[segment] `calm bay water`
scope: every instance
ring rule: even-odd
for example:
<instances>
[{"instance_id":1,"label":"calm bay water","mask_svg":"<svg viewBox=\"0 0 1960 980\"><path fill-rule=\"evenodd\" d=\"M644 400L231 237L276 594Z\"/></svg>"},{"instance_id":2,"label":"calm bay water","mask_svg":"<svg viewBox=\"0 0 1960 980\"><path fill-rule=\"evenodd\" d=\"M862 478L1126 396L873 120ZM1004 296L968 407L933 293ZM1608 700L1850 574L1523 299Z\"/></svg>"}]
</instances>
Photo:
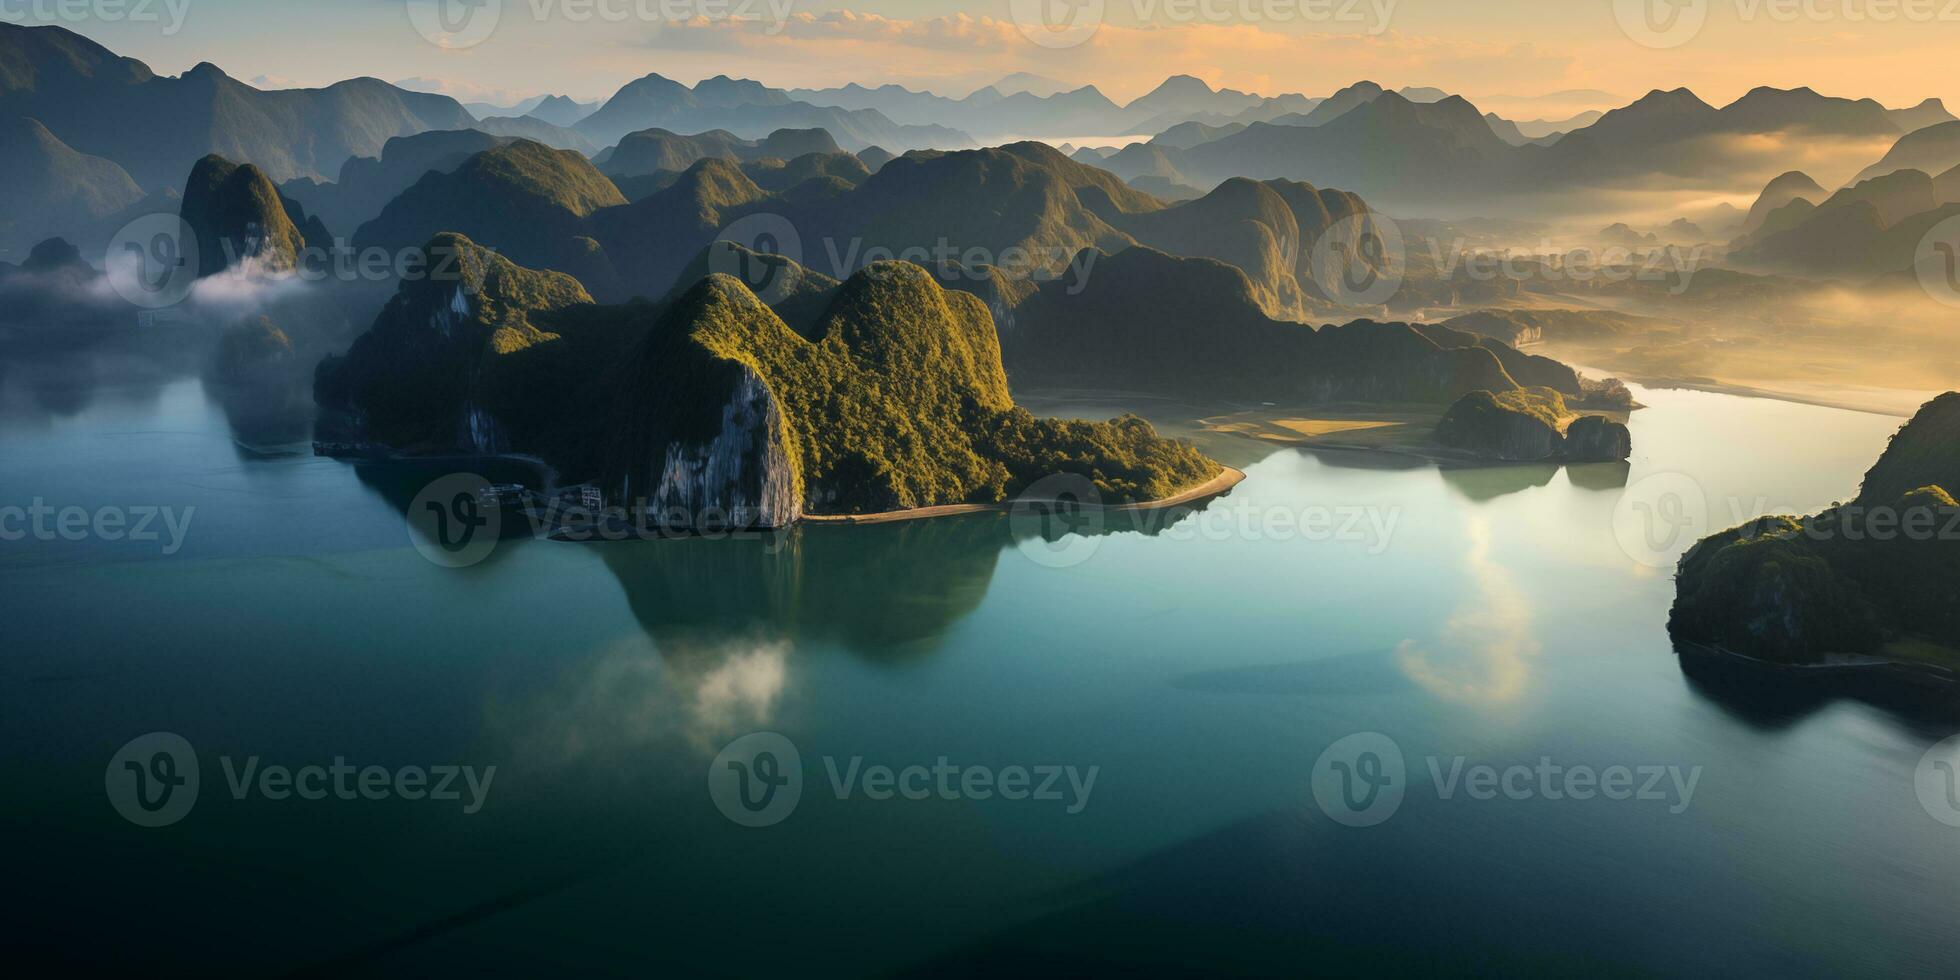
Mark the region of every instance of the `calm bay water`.
<instances>
[{"instance_id":1,"label":"calm bay water","mask_svg":"<svg viewBox=\"0 0 1960 980\"><path fill-rule=\"evenodd\" d=\"M1285 450L1258 458L1234 494L1161 533L1103 535L1065 568L997 516L863 528L814 528L753 540L581 545L513 540L470 569L440 569L410 546L401 513L424 473L239 451L220 407L190 381L106 392L55 413L15 411L0 422L0 505L195 507L179 551L131 541L21 540L0 544L8 835L19 936L83 961L218 973L721 975L995 972L1034 956L1047 966L1346 974L1364 968L1523 972L1947 975L1960 908L1960 831L1929 818L1914 796L1914 766L1960 722L1882 697L1834 698L1754 675L1683 666L1665 636L1672 573L1635 560L1614 528L1623 497L1688 478L1724 525L1757 509L1808 512L1849 495L1900 420L1711 394L1643 392L1631 468L1396 469ZM234 798L225 772L258 765L496 766L477 813L448 801ZM1444 799L1428 773L1438 765L1666 766L1700 773L1690 800ZM828 767L934 765L1095 768L1092 792L1069 800L837 798ZM150 830L123 820L104 795L105 766L126 741L159 730L195 745L201 776L196 806L178 823ZM738 827L710 800L709 763L731 738L777 731L800 750L805 780L794 813L770 828ZM1356 829L1330 820L1310 791L1317 758L1336 740L1359 731L1387 735L1407 760L1406 798L1386 822ZM1271 513L1328 514L1335 526L1317 541L1264 522Z\"/></svg>"}]
</instances>

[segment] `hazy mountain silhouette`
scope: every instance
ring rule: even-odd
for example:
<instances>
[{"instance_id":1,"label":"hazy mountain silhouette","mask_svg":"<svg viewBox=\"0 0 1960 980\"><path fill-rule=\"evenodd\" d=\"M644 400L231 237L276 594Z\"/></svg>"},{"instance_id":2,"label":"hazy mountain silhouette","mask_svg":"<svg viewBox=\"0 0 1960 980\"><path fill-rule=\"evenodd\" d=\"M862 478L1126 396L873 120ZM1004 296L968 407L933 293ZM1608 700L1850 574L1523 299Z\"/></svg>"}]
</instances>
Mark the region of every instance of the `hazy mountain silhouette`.
<instances>
[{"instance_id":1,"label":"hazy mountain silhouette","mask_svg":"<svg viewBox=\"0 0 1960 980\"><path fill-rule=\"evenodd\" d=\"M772 157L787 160L813 153L829 155L843 151L828 131L820 129L780 129L759 140L744 139L722 129L688 136L661 129L653 129L629 134L616 145L594 157L594 165L612 177L633 177L664 171L683 171L702 159L715 158L743 162Z\"/></svg>"},{"instance_id":2,"label":"hazy mountain silhouette","mask_svg":"<svg viewBox=\"0 0 1960 980\"><path fill-rule=\"evenodd\" d=\"M1921 128L1900 138L1879 162L1863 170L1854 179L1854 183L1908 169L1920 170L1930 174L1938 174L1960 165L1960 121L1950 121Z\"/></svg>"},{"instance_id":3,"label":"hazy mountain silhouette","mask_svg":"<svg viewBox=\"0 0 1960 980\"><path fill-rule=\"evenodd\" d=\"M1748 213L1742 229L1745 234L1752 233L1761 228L1771 213L1800 198L1805 199L1814 205L1829 196L1824 188L1807 175L1798 171L1791 171L1774 178L1762 191Z\"/></svg>"},{"instance_id":4,"label":"hazy mountain silhouette","mask_svg":"<svg viewBox=\"0 0 1960 980\"><path fill-rule=\"evenodd\" d=\"M522 113L559 127L571 127L600 107L598 103L588 104L578 102L566 96L552 95L546 97L535 106Z\"/></svg>"},{"instance_id":5,"label":"hazy mountain silhouette","mask_svg":"<svg viewBox=\"0 0 1960 980\"><path fill-rule=\"evenodd\" d=\"M974 143L968 135L941 125L900 125L876 110L848 110L793 100L788 93L752 81L716 76L692 88L653 73L624 86L600 108L577 123L575 129L601 146L611 146L630 133L656 128L679 132L698 132L722 128L742 137L757 138L783 128L825 128L844 146L855 149L875 145L905 149L935 146L962 146Z\"/></svg>"},{"instance_id":6,"label":"hazy mountain silhouette","mask_svg":"<svg viewBox=\"0 0 1960 980\"><path fill-rule=\"evenodd\" d=\"M1903 132L1910 133L1926 127L1955 121L1956 117L1946 109L1941 98L1927 98L1917 105L1906 109L1887 110L1887 115Z\"/></svg>"},{"instance_id":7,"label":"hazy mountain silhouette","mask_svg":"<svg viewBox=\"0 0 1960 980\"><path fill-rule=\"evenodd\" d=\"M81 241L90 239L97 224L144 199L143 193L125 170L112 161L79 153L49 132L38 120L17 116L0 116L0 256L22 253L41 240L58 233Z\"/></svg>"},{"instance_id":8,"label":"hazy mountain silhouette","mask_svg":"<svg viewBox=\"0 0 1960 980\"><path fill-rule=\"evenodd\" d=\"M214 151L254 163L276 182L304 176L324 179L354 155L376 156L387 139L434 129L466 128L474 121L458 102L447 97L406 91L372 78L353 79L320 89L263 91L232 79L207 62L177 77L158 76L141 62L119 56L78 34L58 27L24 28L0 23L0 115L37 117L61 141L81 153L114 161L145 189L177 186L197 160Z\"/></svg>"}]
</instances>

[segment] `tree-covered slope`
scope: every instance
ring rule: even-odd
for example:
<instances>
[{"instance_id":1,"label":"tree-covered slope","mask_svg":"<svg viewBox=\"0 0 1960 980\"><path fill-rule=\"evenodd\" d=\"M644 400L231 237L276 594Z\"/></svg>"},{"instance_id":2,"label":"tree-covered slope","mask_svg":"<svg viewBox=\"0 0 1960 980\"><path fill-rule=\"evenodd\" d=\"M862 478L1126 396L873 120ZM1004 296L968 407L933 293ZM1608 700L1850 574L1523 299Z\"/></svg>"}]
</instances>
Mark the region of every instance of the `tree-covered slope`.
<instances>
[{"instance_id":1,"label":"tree-covered slope","mask_svg":"<svg viewBox=\"0 0 1960 980\"><path fill-rule=\"evenodd\" d=\"M510 426L529 431L533 405L498 400L512 392L499 381L520 354L563 339L539 322L544 315L593 302L584 289L568 275L524 268L461 235L446 233L435 236L420 250L429 273L403 284L372 325L343 356L323 361L316 376L316 397L324 408L344 412L363 437L406 450L504 451L510 448Z\"/></svg>"},{"instance_id":2,"label":"tree-covered slope","mask_svg":"<svg viewBox=\"0 0 1960 980\"><path fill-rule=\"evenodd\" d=\"M1024 295L1003 292L989 280L963 271L946 280L995 304L1008 371L1018 387L1098 387L1188 398L1304 404L1338 402L1398 402L1446 404L1475 389L1510 390L1519 387L1490 348L1467 342L1445 347L1409 324L1362 321L1320 328L1273 319L1263 310L1257 288L1239 268L1214 259L1175 257L1143 246L1110 255L1095 253L1077 257L1068 276L1043 283Z\"/></svg>"},{"instance_id":3,"label":"tree-covered slope","mask_svg":"<svg viewBox=\"0 0 1960 980\"><path fill-rule=\"evenodd\" d=\"M1789 663L1818 663L1833 655L1893 655L1898 642L1931 641L1935 663L1960 670L1960 515L1952 490L1960 474L1960 393L1948 393L1927 404L1892 440L1855 500L1807 518L1769 517L1713 536L1697 544L1681 561L1670 629L1677 641L1718 648L1765 660Z\"/></svg>"},{"instance_id":4,"label":"tree-covered slope","mask_svg":"<svg viewBox=\"0 0 1960 980\"><path fill-rule=\"evenodd\" d=\"M610 257L588 235L587 219L600 210L627 204L615 185L578 153L553 149L531 141L518 140L475 154L450 173L429 172L353 235L356 248L408 249L442 232L457 232L524 265L571 273L596 292L612 292L614 272Z\"/></svg>"},{"instance_id":5,"label":"tree-covered slope","mask_svg":"<svg viewBox=\"0 0 1960 980\"><path fill-rule=\"evenodd\" d=\"M261 271L280 273L295 270L308 243L271 181L261 170L250 164L241 165L214 154L201 159L192 170L184 191L179 214L196 235L200 276L209 276L252 260Z\"/></svg>"},{"instance_id":6,"label":"tree-covered slope","mask_svg":"<svg viewBox=\"0 0 1960 980\"><path fill-rule=\"evenodd\" d=\"M414 451L521 452L544 457L569 480L598 480L613 503L632 505L654 523L780 525L807 513L855 513L946 504L1000 502L1043 477L1066 471L1090 479L1111 503L1166 496L1215 476L1217 465L1132 417L1101 424L1038 419L1012 404L989 311L969 294L944 290L924 269L904 263L879 263L840 283L810 277L825 308L799 333L733 275L710 274L662 303L596 307L570 277L523 269L457 235L432 240L427 251L456 253L453 273L407 284L351 351L320 368L315 395L351 435Z\"/></svg>"},{"instance_id":7,"label":"tree-covered slope","mask_svg":"<svg viewBox=\"0 0 1960 980\"><path fill-rule=\"evenodd\" d=\"M25 252L32 244L57 234L81 238L104 219L140 201L144 195L125 170L111 161L79 153L49 132L37 119L0 115L0 255Z\"/></svg>"},{"instance_id":8,"label":"tree-covered slope","mask_svg":"<svg viewBox=\"0 0 1960 980\"><path fill-rule=\"evenodd\" d=\"M434 129L465 129L473 120L460 104L444 96L409 92L372 78L353 79L324 88L263 91L230 78L212 64L201 64L176 77L159 76L140 62L120 56L76 33L57 27L26 28L0 23L0 116L23 115L40 119L60 139L79 152L115 161L147 190L176 186L197 160L211 153L256 164L277 182L300 177L328 178L353 156L376 156L387 139Z\"/></svg>"}]
</instances>

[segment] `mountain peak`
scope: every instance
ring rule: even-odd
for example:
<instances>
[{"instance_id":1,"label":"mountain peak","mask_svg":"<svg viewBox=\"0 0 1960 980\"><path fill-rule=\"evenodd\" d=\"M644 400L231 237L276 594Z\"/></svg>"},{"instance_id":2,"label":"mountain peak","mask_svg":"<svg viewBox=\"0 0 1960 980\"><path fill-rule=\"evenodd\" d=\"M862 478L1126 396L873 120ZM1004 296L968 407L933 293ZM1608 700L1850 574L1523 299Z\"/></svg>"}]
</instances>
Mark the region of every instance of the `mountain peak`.
<instances>
[{"instance_id":1,"label":"mountain peak","mask_svg":"<svg viewBox=\"0 0 1960 980\"><path fill-rule=\"evenodd\" d=\"M1183 92L1211 94L1214 90L1208 83L1198 77L1187 74L1177 74L1168 77L1158 86L1154 89L1152 94L1168 92Z\"/></svg>"}]
</instances>

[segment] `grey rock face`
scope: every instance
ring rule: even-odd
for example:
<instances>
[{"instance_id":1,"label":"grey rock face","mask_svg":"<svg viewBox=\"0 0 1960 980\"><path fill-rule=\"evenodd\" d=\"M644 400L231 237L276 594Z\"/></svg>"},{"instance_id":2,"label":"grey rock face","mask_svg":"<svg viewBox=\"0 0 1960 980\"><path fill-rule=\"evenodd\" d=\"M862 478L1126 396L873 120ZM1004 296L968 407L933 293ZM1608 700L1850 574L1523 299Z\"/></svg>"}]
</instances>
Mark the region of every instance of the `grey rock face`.
<instances>
[{"instance_id":1,"label":"grey rock face","mask_svg":"<svg viewBox=\"0 0 1960 980\"><path fill-rule=\"evenodd\" d=\"M780 404L763 380L752 369L742 365L721 411L721 429L704 442L670 441L651 473L653 491L647 495L650 519L664 526L700 529L779 528L797 521L802 512L796 489L795 469L789 454Z\"/></svg>"}]
</instances>

